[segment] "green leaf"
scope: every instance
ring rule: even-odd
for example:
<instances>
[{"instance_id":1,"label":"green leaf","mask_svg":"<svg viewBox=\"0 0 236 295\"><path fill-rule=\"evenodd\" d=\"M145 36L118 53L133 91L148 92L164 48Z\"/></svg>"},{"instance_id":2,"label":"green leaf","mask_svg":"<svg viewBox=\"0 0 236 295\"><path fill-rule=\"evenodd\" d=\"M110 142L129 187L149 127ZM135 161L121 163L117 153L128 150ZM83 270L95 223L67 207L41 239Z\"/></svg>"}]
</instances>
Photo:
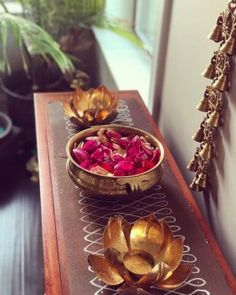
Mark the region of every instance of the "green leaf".
<instances>
[{"instance_id":1,"label":"green leaf","mask_svg":"<svg viewBox=\"0 0 236 295\"><path fill-rule=\"evenodd\" d=\"M31 58L36 55L39 55L47 61L50 59L53 60L63 73L72 72L74 68L72 63L68 56L65 55L61 50L58 43L44 30L39 26L29 20L16 16L6 13L2 13L0 16L0 39L2 44L3 54L3 58L0 62L4 62L5 59L6 71L9 72L10 68L7 57L8 49L8 42L7 42L9 33L11 32L14 38L16 43L20 50L22 60L25 70L27 70L29 66L26 61L25 55L26 56L27 52Z\"/></svg>"}]
</instances>

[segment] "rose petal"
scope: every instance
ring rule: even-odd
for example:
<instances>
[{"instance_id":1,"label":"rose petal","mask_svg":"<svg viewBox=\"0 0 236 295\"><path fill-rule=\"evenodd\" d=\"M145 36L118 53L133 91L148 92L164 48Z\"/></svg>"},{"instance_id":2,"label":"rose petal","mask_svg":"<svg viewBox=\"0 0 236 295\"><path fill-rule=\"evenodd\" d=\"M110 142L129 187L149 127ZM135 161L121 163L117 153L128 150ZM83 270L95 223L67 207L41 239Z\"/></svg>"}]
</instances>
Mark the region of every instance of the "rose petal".
<instances>
[{"instance_id":1,"label":"rose petal","mask_svg":"<svg viewBox=\"0 0 236 295\"><path fill-rule=\"evenodd\" d=\"M114 169L113 170L113 166L108 163L101 163L100 166L104 169L111 173L113 173Z\"/></svg>"},{"instance_id":2,"label":"rose petal","mask_svg":"<svg viewBox=\"0 0 236 295\"><path fill-rule=\"evenodd\" d=\"M100 144L101 143L97 140L89 140L85 142L82 148L84 151L91 152L95 151L95 149L97 149Z\"/></svg>"},{"instance_id":3,"label":"rose petal","mask_svg":"<svg viewBox=\"0 0 236 295\"><path fill-rule=\"evenodd\" d=\"M110 139L118 139L122 137L122 135L116 131L112 130L113 129L108 129L106 132L106 136Z\"/></svg>"},{"instance_id":4,"label":"rose petal","mask_svg":"<svg viewBox=\"0 0 236 295\"><path fill-rule=\"evenodd\" d=\"M115 165L114 170L118 170L127 171L133 170L135 167L135 166L134 162L130 161L121 161Z\"/></svg>"},{"instance_id":5,"label":"rose petal","mask_svg":"<svg viewBox=\"0 0 236 295\"><path fill-rule=\"evenodd\" d=\"M156 149L153 154L153 156L151 160L155 163L158 163L160 158L160 150L158 149Z\"/></svg>"},{"instance_id":6,"label":"rose petal","mask_svg":"<svg viewBox=\"0 0 236 295\"><path fill-rule=\"evenodd\" d=\"M100 162L104 161L104 152L101 148L97 148L90 156L92 159L98 162Z\"/></svg>"},{"instance_id":7,"label":"rose petal","mask_svg":"<svg viewBox=\"0 0 236 295\"><path fill-rule=\"evenodd\" d=\"M118 162L124 160L124 157L122 155L118 154L114 153L116 154L113 153L111 156L111 159L114 161Z\"/></svg>"},{"instance_id":8,"label":"rose petal","mask_svg":"<svg viewBox=\"0 0 236 295\"><path fill-rule=\"evenodd\" d=\"M120 145L120 147L124 148L125 149L130 145L130 141L127 137L124 137L116 139L116 143Z\"/></svg>"},{"instance_id":9,"label":"rose petal","mask_svg":"<svg viewBox=\"0 0 236 295\"><path fill-rule=\"evenodd\" d=\"M148 158L147 154L143 151L140 152L136 154L136 159L140 160L141 161L149 159Z\"/></svg>"},{"instance_id":10,"label":"rose petal","mask_svg":"<svg viewBox=\"0 0 236 295\"><path fill-rule=\"evenodd\" d=\"M149 170L155 166L155 163L153 161L149 160L145 160L143 161L142 162L142 166L146 171Z\"/></svg>"},{"instance_id":11,"label":"rose petal","mask_svg":"<svg viewBox=\"0 0 236 295\"><path fill-rule=\"evenodd\" d=\"M85 150L79 149L73 149L73 153L77 161L80 163L86 160L88 160L89 156L89 155Z\"/></svg>"},{"instance_id":12,"label":"rose petal","mask_svg":"<svg viewBox=\"0 0 236 295\"><path fill-rule=\"evenodd\" d=\"M93 167L89 170L93 173L94 173L102 175L108 175L109 173L109 172L100 166L98 165L97 165Z\"/></svg>"},{"instance_id":13,"label":"rose petal","mask_svg":"<svg viewBox=\"0 0 236 295\"><path fill-rule=\"evenodd\" d=\"M122 170L114 170L114 176L127 176L127 172Z\"/></svg>"},{"instance_id":14,"label":"rose petal","mask_svg":"<svg viewBox=\"0 0 236 295\"><path fill-rule=\"evenodd\" d=\"M152 149L144 145L143 144L142 149L148 157L153 157L153 153Z\"/></svg>"},{"instance_id":15,"label":"rose petal","mask_svg":"<svg viewBox=\"0 0 236 295\"><path fill-rule=\"evenodd\" d=\"M136 157L136 156L140 151L140 147L137 145L132 143L128 149L127 147L127 156L130 157L128 156L132 156Z\"/></svg>"},{"instance_id":16,"label":"rose petal","mask_svg":"<svg viewBox=\"0 0 236 295\"><path fill-rule=\"evenodd\" d=\"M90 165L90 160L86 160L80 163L80 165L81 167L85 169L89 169Z\"/></svg>"},{"instance_id":17,"label":"rose petal","mask_svg":"<svg viewBox=\"0 0 236 295\"><path fill-rule=\"evenodd\" d=\"M137 135L136 135L132 138L131 142L132 140L132 144L134 144L140 146L142 145L142 142L139 136Z\"/></svg>"}]
</instances>

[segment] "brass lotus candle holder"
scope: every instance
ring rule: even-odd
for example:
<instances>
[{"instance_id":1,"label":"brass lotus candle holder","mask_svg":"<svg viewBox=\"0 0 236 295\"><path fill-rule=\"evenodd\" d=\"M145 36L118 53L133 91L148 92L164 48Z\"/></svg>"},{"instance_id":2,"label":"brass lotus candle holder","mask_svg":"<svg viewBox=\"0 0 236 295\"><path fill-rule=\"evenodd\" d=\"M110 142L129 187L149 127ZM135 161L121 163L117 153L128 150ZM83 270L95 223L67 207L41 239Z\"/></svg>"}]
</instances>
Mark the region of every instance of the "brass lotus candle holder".
<instances>
[{"instance_id":1,"label":"brass lotus candle holder","mask_svg":"<svg viewBox=\"0 0 236 295\"><path fill-rule=\"evenodd\" d=\"M89 127L95 125L105 124L110 122L116 117L117 113L117 109L118 97L109 92L107 88L103 86L101 86L95 89L90 89L87 91L77 88L74 92L70 100L63 102L64 111L65 113L73 123L82 127Z\"/></svg>"},{"instance_id":2,"label":"brass lotus candle holder","mask_svg":"<svg viewBox=\"0 0 236 295\"><path fill-rule=\"evenodd\" d=\"M174 238L170 228L164 220L158 220L153 214L136 221L132 226L121 216L110 218L103 234L104 257L92 254L88 256L88 262L92 269L96 274L100 280L109 285L115 286L119 286L118 291L122 294L151 294L146 291L152 286L167 290L178 288L189 276L194 264L181 262L183 253L183 243L184 239L181 237Z\"/></svg>"}]
</instances>

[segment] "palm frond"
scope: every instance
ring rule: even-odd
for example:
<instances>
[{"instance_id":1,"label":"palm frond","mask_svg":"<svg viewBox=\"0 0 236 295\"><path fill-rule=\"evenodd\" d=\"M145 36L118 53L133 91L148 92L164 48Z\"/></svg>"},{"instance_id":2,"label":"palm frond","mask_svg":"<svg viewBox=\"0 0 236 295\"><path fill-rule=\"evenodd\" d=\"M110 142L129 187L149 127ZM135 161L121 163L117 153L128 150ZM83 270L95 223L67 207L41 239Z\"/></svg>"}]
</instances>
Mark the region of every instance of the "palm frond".
<instances>
[{"instance_id":1,"label":"palm frond","mask_svg":"<svg viewBox=\"0 0 236 295\"><path fill-rule=\"evenodd\" d=\"M46 61L49 59L53 60L63 73L70 72L73 70L73 65L71 61L60 49L59 45L47 32L37 25L29 20L7 13L2 13L0 16L0 38L2 46L2 50L3 54L2 59L0 62L5 68L5 70L9 72L10 68L7 55L7 49L9 34L11 32L20 50L23 63L25 69L28 70L29 66L26 61L25 54L25 49L32 58L35 55L39 55L43 57Z\"/></svg>"}]
</instances>

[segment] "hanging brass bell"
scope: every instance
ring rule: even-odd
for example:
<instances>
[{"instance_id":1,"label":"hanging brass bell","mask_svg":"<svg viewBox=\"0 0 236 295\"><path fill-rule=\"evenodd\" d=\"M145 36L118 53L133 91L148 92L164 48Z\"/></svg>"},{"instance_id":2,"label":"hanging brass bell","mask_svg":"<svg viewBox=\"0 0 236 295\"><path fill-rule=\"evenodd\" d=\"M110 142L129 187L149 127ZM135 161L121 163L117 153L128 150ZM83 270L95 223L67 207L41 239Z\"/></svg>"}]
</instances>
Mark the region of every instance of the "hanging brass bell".
<instances>
[{"instance_id":1,"label":"hanging brass bell","mask_svg":"<svg viewBox=\"0 0 236 295\"><path fill-rule=\"evenodd\" d=\"M208 67L202 72L202 76L203 76L210 79L214 79L216 76L216 63L212 58L212 60Z\"/></svg>"},{"instance_id":2,"label":"hanging brass bell","mask_svg":"<svg viewBox=\"0 0 236 295\"><path fill-rule=\"evenodd\" d=\"M203 189L207 187L207 175L204 173L200 173L195 182L196 185Z\"/></svg>"},{"instance_id":3,"label":"hanging brass bell","mask_svg":"<svg viewBox=\"0 0 236 295\"><path fill-rule=\"evenodd\" d=\"M192 137L193 140L197 142L202 142L204 139L204 128L201 126L197 131Z\"/></svg>"},{"instance_id":4,"label":"hanging brass bell","mask_svg":"<svg viewBox=\"0 0 236 295\"><path fill-rule=\"evenodd\" d=\"M233 55L236 54L236 41L235 34L234 34L230 36L225 43L221 48L220 51L223 53L225 53L229 55Z\"/></svg>"},{"instance_id":5,"label":"hanging brass bell","mask_svg":"<svg viewBox=\"0 0 236 295\"><path fill-rule=\"evenodd\" d=\"M214 148L212 144L208 142L204 144L203 144L202 148L199 153L199 155L203 160L207 161L213 158L214 154Z\"/></svg>"},{"instance_id":6,"label":"hanging brass bell","mask_svg":"<svg viewBox=\"0 0 236 295\"><path fill-rule=\"evenodd\" d=\"M206 123L210 126L215 127L219 127L221 124L221 115L219 111L216 110L212 112L209 117L206 121Z\"/></svg>"},{"instance_id":7,"label":"hanging brass bell","mask_svg":"<svg viewBox=\"0 0 236 295\"><path fill-rule=\"evenodd\" d=\"M197 108L196 106L197 110L204 112L208 112L210 108L209 101L209 99L208 98L204 96L197 106Z\"/></svg>"},{"instance_id":8,"label":"hanging brass bell","mask_svg":"<svg viewBox=\"0 0 236 295\"><path fill-rule=\"evenodd\" d=\"M195 155L189 163L188 162L187 168L189 171L196 172L198 168L199 164L198 166L198 162L196 157Z\"/></svg>"},{"instance_id":9,"label":"hanging brass bell","mask_svg":"<svg viewBox=\"0 0 236 295\"><path fill-rule=\"evenodd\" d=\"M197 177L195 177L189 186L191 190L198 192L203 191L203 188L201 187L197 184L196 183Z\"/></svg>"},{"instance_id":10,"label":"hanging brass bell","mask_svg":"<svg viewBox=\"0 0 236 295\"><path fill-rule=\"evenodd\" d=\"M218 43L219 42L223 40L223 27L222 29L223 20L222 16L219 16L218 21L217 19L217 23L210 34L208 36L209 39L213 41Z\"/></svg>"},{"instance_id":11,"label":"hanging brass bell","mask_svg":"<svg viewBox=\"0 0 236 295\"><path fill-rule=\"evenodd\" d=\"M214 88L222 92L230 90L229 89L229 84L228 75L224 74L221 74L214 82L212 85Z\"/></svg>"}]
</instances>

